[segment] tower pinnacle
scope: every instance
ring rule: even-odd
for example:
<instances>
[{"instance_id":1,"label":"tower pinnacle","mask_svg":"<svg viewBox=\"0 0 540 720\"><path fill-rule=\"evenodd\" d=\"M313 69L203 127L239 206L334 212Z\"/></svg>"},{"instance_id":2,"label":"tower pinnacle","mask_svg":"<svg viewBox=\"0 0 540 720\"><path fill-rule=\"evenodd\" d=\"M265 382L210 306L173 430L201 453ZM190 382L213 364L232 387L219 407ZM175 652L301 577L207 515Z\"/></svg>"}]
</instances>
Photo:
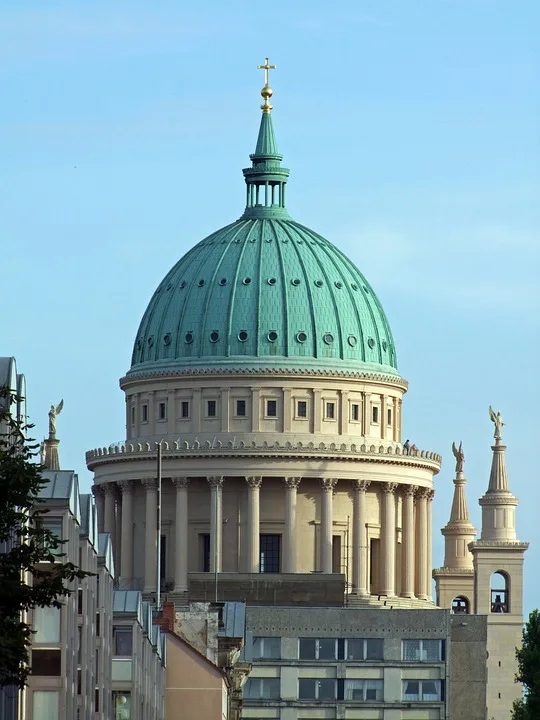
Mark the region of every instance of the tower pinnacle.
<instances>
[{"instance_id":1,"label":"tower pinnacle","mask_svg":"<svg viewBox=\"0 0 540 720\"><path fill-rule=\"evenodd\" d=\"M272 109L272 105L269 103L269 99L272 97L273 93L272 89L269 86L269 70L276 69L276 65L270 65L268 56L267 58L266 56L264 65L258 65L256 69L262 69L265 73L265 84L261 92L264 102L261 106L263 113L270 113Z\"/></svg>"}]
</instances>

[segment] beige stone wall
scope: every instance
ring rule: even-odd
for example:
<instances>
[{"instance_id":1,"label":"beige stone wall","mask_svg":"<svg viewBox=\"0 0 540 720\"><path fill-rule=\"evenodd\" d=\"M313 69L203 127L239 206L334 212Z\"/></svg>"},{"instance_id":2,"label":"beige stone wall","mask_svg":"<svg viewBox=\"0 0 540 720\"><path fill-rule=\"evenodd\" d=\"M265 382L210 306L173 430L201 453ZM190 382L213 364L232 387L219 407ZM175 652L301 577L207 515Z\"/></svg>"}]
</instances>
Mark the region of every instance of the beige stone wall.
<instances>
[{"instance_id":1,"label":"beige stone wall","mask_svg":"<svg viewBox=\"0 0 540 720\"><path fill-rule=\"evenodd\" d=\"M189 648L172 634L167 633L167 661L165 698L166 708L166 720L175 720L180 717L184 720L224 720L226 716L223 697L225 682L223 677L217 668L212 667L210 663Z\"/></svg>"}]
</instances>

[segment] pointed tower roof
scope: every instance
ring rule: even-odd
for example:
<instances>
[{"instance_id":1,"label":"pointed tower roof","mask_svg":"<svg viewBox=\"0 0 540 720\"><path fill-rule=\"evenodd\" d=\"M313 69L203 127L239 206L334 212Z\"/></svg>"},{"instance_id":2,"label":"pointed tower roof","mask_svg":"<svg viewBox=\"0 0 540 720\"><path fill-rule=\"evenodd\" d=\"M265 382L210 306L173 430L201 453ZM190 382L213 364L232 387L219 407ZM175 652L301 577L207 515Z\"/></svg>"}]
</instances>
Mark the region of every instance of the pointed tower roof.
<instances>
[{"instance_id":1,"label":"pointed tower roof","mask_svg":"<svg viewBox=\"0 0 540 720\"><path fill-rule=\"evenodd\" d=\"M268 83L268 71L277 67L270 64L266 57L265 64L257 67L265 71L265 84L261 91L263 102L261 106L262 114L255 152L249 156L253 167L242 170L247 187L246 200L246 209L241 219L277 218L286 220L290 217L285 207L285 187L289 174L289 170L281 167L282 156L278 151L271 113L272 105L268 102L274 93Z\"/></svg>"},{"instance_id":2,"label":"pointed tower roof","mask_svg":"<svg viewBox=\"0 0 540 720\"><path fill-rule=\"evenodd\" d=\"M444 568L473 569L473 558L467 548L468 544L475 538L477 531L470 521L465 489L466 481L463 470L465 458L461 441L458 449L453 442L452 447L456 462L454 485L454 494L449 522L441 531L445 539L445 555Z\"/></svg>"}]
</instances>

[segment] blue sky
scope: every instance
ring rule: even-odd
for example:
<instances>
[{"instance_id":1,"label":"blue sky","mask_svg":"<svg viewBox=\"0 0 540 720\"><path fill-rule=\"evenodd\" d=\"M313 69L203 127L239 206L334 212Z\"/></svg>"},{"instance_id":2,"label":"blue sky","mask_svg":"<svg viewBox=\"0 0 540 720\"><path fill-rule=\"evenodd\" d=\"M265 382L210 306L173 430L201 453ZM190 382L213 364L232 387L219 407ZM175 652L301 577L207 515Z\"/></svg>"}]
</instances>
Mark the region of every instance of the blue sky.
<instances>
[{"instance_id":1,"label":"blue sky","mask_svg":"<svg viewBox=\"0 0 540 720\"><path fill-rule=\"evenodd\" d=\"M267 54L279 66L272 79L275 129L285 165L291 169L287 203L294 218L328 237L355 261L377 291L394 331L401 373L411 385L403 407L405 434L420 447L439 451L446 460L436 481L434 563L442 563L443 542L436 530L447 522L452 490L451 441L464 440L470 510L476 527L481 527L477 499L488 485L493 430L487 412L489 404L502 410L511 490L519 497L518 535L531 543L526 566L526 610L538 605L540 556L538 448L540 395L538 376L540 296L540 100L539 4L532 0L421 0L228 2L39 2L3 0L0 28L0 158L1 236L5 310L0 319L2 355L14 355L28 380L29 410L38 439L46 432L48 406L64 397L66 407L58 421L62 465L79 471L85 490L91 482L84 465L84 451L124 437L124 403L117 379L128 369L133 339L146 304L166 271L198 240L242 214L244 194L241 172L256 142L262 74L255 69Z\"/></svg>"}]
</instances>

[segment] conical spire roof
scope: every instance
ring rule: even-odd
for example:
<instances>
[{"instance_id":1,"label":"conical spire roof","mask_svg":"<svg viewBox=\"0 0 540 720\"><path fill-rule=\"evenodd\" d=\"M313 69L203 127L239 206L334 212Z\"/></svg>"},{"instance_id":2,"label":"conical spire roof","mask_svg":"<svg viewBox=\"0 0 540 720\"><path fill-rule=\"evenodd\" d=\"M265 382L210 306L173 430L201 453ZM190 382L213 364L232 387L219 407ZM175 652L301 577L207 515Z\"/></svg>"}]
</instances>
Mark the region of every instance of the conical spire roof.
<instances>
[{"instance_id":1,"label":"conical spire roof","mask_svg":"<svg viewBox=\"0 0 540 720\"><path fill-rule=\"evenodd\" d=\"M276 139L272 121L272 117L270 113L263 112L261 119L255 153L250 156L252 160L261 159L269 157L277 157L280 161L283 157L278 152Z\"/></svg>"},{"instance_id":2,"label":"conical spire roof","mask_svg":"<svg viewBox=\"0 0 540 720\"><path fill-rule=\"evenodd\" d=\"M441 531L445 538L445 568L472 568L473 563L472 556L467 549L468 544L473 540L477 532L470 521L465 489L466 481L463 470L463 465L465 459L461 442L458 449L454 442L452 448L456 461L456 473L454 481L454 494L449 522ZM459 539L463 539L463 543L455 542Z\"/></svg>"}]
</instances>

